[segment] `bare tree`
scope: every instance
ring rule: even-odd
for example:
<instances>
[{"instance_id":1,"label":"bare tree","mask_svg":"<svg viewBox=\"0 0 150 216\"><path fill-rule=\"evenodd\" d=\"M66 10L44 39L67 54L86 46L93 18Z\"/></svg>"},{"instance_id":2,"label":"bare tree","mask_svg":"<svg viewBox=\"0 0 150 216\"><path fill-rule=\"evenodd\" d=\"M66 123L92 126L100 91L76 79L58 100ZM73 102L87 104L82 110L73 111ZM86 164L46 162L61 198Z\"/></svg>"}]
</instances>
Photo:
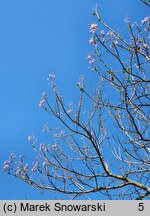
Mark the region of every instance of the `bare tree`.
<instances>
[{"instance_id":1,"label":"bare tree","mask_svg":"<svg viewBox=\"0 0 150 216\"><path fill-rule=\"evenodd\" d=\"M66 106L64 100L57 87L54 74L50 74L48 80L53 93L53 99L49 100L47 93L43 93L41 100L39 105L50 115L54 116L58 123L59 127L54 132L49 125L45 125L44 131L50 135L50 141L53 136L53 145L49 144L40 144L40 150L37 144L36 138L32 135L28 137L35 152L36 158L32 168L31 165L25 163L23 156L17 161L14 154L11 154L9 160L5 161L3 169L12 175L22 180L37 189L53 191L66 194L73 199L81 195L89 199L91 194L95 193L99 194L99 198L114 199L150 199L150 193L150 117L149 113L150 101L150 84L149 74L150 48L148 45L150 25L150 17L148 16L143 19L140 24L131 22L129 18L125 19L128 35L123 37L123 33L118 32L105 23L101 17L97 7L92 14L96 17L97 22L90 24L91 38L89 42L93 47L93 52L88 54L87 59L90 65L89 69L97 76L97 83L93 92L88 88L88 84L84 80L84 75L81 76L77 85L80 93L78 103L71 103Z\"/></svg>"}]
</instances>

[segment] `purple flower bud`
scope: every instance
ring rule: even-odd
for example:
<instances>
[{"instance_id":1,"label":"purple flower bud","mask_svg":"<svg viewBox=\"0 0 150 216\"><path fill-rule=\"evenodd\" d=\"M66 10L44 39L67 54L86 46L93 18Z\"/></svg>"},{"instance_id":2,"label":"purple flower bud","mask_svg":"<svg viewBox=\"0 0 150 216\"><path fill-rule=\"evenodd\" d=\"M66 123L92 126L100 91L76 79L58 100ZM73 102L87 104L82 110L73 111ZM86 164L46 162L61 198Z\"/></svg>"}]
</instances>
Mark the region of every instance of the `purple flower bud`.
<instances>
[{"instance_id":1,"label":"purple flower bud","mask_svg":"<svg viewBox=\"0 0 150 216\"><path fill-rule=\"evenodd\" d=\"M28 141L29 141L33 143L37 142L36 141L35 137L32 133L32 135L28 136Z\"/></svg>"},{"instance_id":2,"label":"purple flower bud","mask_svg":"<svg viewBox=\"0 0 150 216\"><path fill-rule=\"evenodd\" d=\"M114 33L111 31L109 31L108 33L107 31L107 35L110 37L114 36Z\"/></svg>"},{"instance_id":3,"label":"purple flower bud","mask_svg":"<svg viewBox=\"0 0 150 216\"><path fill-rule=\"evenodd\" d=\"M4 165L2 171L7 171L9 169L10 165L10 161L6 160L4 163Z\"/></svg>"},{"instance_id":4,"label":"purple flower bud","mask_svg":"<svg viewBox=\"0 0 150 216\"><path fill-rule=\"evenodd\" d=\"M39 165L39 161L36 161L32 169L31 168L32 172L38 171L37 170L37 169Z\"/></svg>"},{"instance_id":5,"label":"purple flower bud","mask_svg":"<svg viewBox=\"0 0 150 216\"><path fill-rule=\"evenodd\" d=\"M73 110L71 109L69 109L66 111L68 115L69 114L72 113Z\"/></svg>"},{"instance_id":6,"label":"purple flower bud","mask_svg":"<svg viewBox=\"0 0 150 216\"><path fill-rule=\"evenodd\" d=\"M15 154L13 153L11 153L9 157L10 162L12 163L15 159Z\"/></svg>"},{"instance_id":7,"label":"purple flower bud","mask_svg":"<svg viewBox=\"0 0 150 216\"><path fill-rule=\"evenodd\" d=\"M98 39L94 36L92 36L89 41L90 44L94 46L98 45L96 44L97 40Z\"/></svg>"},{"instance_id":8,"label":"purple flower bud","mask_svg":"<svg viewBox=\"0 0 150 216\"><path fill-rule=\"evenodd\" d=\"M40 151L42 151L46 148L45 147L43 143L41 143L40 146Z\"/></svg>"},{"instance_id":9,"label":"purple flower bud","mask_svg":"<svg viewBox=\"0 0 150 216\"><path fill-rule=\"evenodd\" d=\"M128 17L127 16L124 20L124 22L129 23L130 22L130 18Z\"/></svg>"},{"instance_id":10,"label":"purple flower bud","mask_svg":"<svg viewBox=\"0 0 150 216\"><path fill-rule=\"evenodd\" d=\"M100 32L100 36L104 37L105 35L105 34L104 30L101 30Z\"/></svg>"},{"instance_id":11,"label":"purple flower bud","mask_svg":"<svg viewBox=\"0 0 150 216\"><path fill-rule=\"evenodd\" d=\"M55 76L52 72L51 74L49 74L47 79L48 81L52 81L55 80Z\"/></svg>"},{"instance_id":12,"label":"purple flower bud","mask_svg":"<svg viewBox=\"0 0 150 216\"><path fill-rule=\"evenodd\" d=\"M48 160L47 160L43 162L43 167L47 167L48 165Z\"/></svg>"},{"instance_id":13,"label":"purple flower bud","mask_svg":"<svg viewBox=\"0 0 150 216\"><path fill-rule=\"evenodd\" d=\"M49 98L48 97L47 93L45 92L42 93L42 98L45 99Z\"/></svg>"},{"instance_id":14,"label":"purple flower bud","mask_svg":"<svg viewBox=\"0 0 150 216\"><path fill-rule=\"evenodd\" d=\"M29 165L27 163L23 168L24 172L27 172L28 168L29 170Z\"/></svg>"},{"instance_id":15,"label":"purple flower bud","mask_svg":"<svg viewBox=\"0 0 150 216\"><path fill-rule=\"evenodd\" d=\"M21 169L19 167L16 171L16 175L21 175Z\"/></svg>"},{"instance_id":16,"label":"purple flower bud","mask_svg":"<svg viewBox=\"0 0 150 216\"><path fill-rule=\"evenodd\" d=\"M30 170L33 172L37 171L37 167L34 167Z\"/></svg>"},{"instance_id":17,"label":"purple flower bud","mask_svg":"<svg viewBox=\"0 0 150 216\"><path fill-rule=\"evenodd\" d=\"M54 144L53 146L52 144L52 148L55 152L57 149L57 144Z\"/></svg>"},{"instance_id":18,"label":"purple flower bud","mask_svg":"<svg viewBox=\"0 0 150 216\"><path fill-rule=\"evenodd\" d=\"M39 103L39 107L45 107L45 105L44 105L46 100L45 99L41 99Z\"/></svg>"},{"instance_id":19,"label":"purple flower bud","mask_svg":"<svg viewBox=\"0 0 150 216\"><path fill-rule=\"evenodd\" d=\"M143 26L146 22L150 21L150 16L145 17L142 21L141 19L141 23Z\"/></svg>"},{"instance_id":20,"label":"purple flower bud","mask_svg":"<svg viewBox=\"0 0 150 216\"><path fill-rule=\"evenodd\" d=\"M49 144L45 147L45 151L48 152L50 148L50 145Z\"/></svg>"},{"instance_id":21,"label":"purple flower bud","mask_svg":"<svg viewBox=\"0 0 150 216\"><path fill-rule=\"evenodd\" d=\"M98 29L98 25L94 23L93 23L91 24L90 25L90 32L95 33Z\"/></svg>"},{"instance_id":22,"label":"purple flower bud","mask_svg":"<svg viewBox=\"0 0 150 216\"><path fill-rule=\"evenodd\" d=\"M143 42L143 46L145 49L149 49L149 48L148 44L144 43Z\"/></svg>"},{"instance_id":23,"label":"purple flower bud","mask_svg":"<svg viewBox=\"0 0 150 216\"><path fill-rule=\"evenodd\" d=\"M90 60L89 61L89 65L90 64L96 63L95 62L94 56L90 53L89 53L86 59Z\"/></svg>"},{"instance_id":24,"label":"purple flower bud","mask_svg":"<svg viewBox=\"0 0 150 216\"><path fill-rule=\"evenodd\" d=\"M24 162L24 158L26 158L22 155L20 155L19 158L19 164L22 164Z\"/></svg>"}]
</instances>

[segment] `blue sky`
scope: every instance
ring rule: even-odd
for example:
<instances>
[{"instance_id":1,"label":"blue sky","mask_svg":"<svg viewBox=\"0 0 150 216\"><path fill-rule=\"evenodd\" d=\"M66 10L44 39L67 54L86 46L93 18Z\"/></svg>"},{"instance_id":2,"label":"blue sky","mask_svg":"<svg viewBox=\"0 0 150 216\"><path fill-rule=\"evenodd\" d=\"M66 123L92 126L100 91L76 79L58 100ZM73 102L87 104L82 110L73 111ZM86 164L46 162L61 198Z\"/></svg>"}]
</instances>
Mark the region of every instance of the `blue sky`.
<instances>
[{"instance_id":1,"label":"blue sky","mask_svg":"<svg viewBox=\"0 0 150 216\"><path fill-rule=\"evenodd\" d=\"M0 126L0 144L1 148L0 155L0 167L2 167L3 163L12 151L18 154L22 154L26 155L27 160L32 161L33 154L30 144L26 139L33 131L36 136L41 138L43 136L42 129L44 123L49 121L48 116L38 105L42 92L48 89L47 78L48 74L52 72L56 74L57 80L59 87L67 101L73 97L76 97L76 90L75 86L80 74L89 75L88 66L85 59L88 52L93 50L88 41L90 37L89 30L89 25L94 19L92 15L92 9L98 1L101 12L104 19L112 26L117 29L119 27L123 32L125 27L123 20L127 15L136 21L140 21L148 13L148 9L138 0L112 0L88 0L84 1L78 0L46 0L42 1L38 0L28 0L24 1L18 0L0 0L0 117L1 121ZM48 193L42 194L38 191L34 190L24 183L0 171L0 199L54 199L53 195Z\"/></svg>"}]
</instances>

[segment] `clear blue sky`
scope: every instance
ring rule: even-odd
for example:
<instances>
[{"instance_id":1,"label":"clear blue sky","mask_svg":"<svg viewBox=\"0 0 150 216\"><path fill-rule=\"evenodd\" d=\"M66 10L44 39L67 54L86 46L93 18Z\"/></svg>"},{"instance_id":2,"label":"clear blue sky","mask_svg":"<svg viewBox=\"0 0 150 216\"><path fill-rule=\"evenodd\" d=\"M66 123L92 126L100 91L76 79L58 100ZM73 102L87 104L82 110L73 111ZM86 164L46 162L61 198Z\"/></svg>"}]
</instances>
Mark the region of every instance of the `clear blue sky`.
<instances>
[{"instance_id":1,"label":"clear blue sky","mask_svg":"<svg viewBox=\"0 0 150 216\"><path fill-rule=\"evenodd\" d=\"M117 27L124 31L124 19L127 15L137 22L148 14L148 9L138 0L88 0L84 1L78 0L27 0L23 1L19 0L0 0L0 167L2 167L4 162L12 151L19 155L22 154L26 155L26 159L31 162L33 158L32 148L26 138L33 132L39 138L43 137L42 128L44 123L49 121L48 116L42 109L38 107L39 100L43 91L49 89L46 80L49 73L53 72L57 75L58 84L65 97L70 99L76 92L74 88L80 74L82 73L89 74L88 67L85 59L88 52L92 50L88 42L90 37L89 30L89 25L94 19L91 12L97 2L99 4L103 18L111 25L117 29ZM55 197L48 193L42 194L19 180L8 175L0 170L0 199L54 199Z\"/></svg>"}]
</instances>

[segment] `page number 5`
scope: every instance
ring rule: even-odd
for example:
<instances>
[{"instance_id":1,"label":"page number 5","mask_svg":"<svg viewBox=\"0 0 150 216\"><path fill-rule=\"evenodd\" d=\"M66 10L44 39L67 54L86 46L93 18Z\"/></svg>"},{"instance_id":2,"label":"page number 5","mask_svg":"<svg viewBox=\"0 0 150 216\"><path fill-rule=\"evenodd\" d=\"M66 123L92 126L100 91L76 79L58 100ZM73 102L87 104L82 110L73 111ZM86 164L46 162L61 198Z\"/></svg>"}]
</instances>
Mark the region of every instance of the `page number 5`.
<instances>
[{"instance_id":1,"label":"page number 5","mask_svg":"<svg viewBox=\"0 0 150 216\"><path fill-rule=\"evenodd\" d=\"M144 203L139 203L139 208L138 209L139 211L143 211L144 209Z\"/></svg>"}]
</instances>

